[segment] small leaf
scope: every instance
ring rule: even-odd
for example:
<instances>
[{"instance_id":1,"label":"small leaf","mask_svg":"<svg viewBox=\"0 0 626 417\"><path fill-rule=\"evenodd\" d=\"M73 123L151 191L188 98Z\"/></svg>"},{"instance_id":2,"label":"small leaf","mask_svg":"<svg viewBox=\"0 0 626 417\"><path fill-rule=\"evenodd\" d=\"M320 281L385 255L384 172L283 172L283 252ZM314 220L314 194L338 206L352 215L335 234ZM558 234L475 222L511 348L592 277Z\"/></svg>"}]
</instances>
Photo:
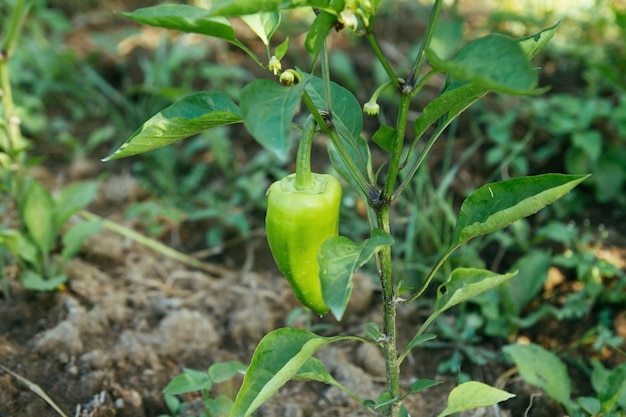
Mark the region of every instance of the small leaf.
<instances>
[{"instance_id":1,"label":"small leaf","mask_svg":"<svg viewBox=\"0 0 626 417\"><path fill-rule=\"evenodd\" d=\"M36 291L54 291L61 285L67 282L67 275L61 274L46 279L41 275L31 270L25 270L20 274L19 278L25 289Z\"/></svg>"},{"instance_id":2,"label":"small leaf","mask_svg":"<svg viewBox=\"0 0 626 417\"><path fill-rule=\"evenodd\" d=\"M210 366L208 370L208 374L211 380L215 383L220 383L231 379L238 374L244 374L247 369L247 366L237 361L229 361L227 362L222 362L216 363Z\"/></svg>"},{"instance_id":3,"label":"small leaf","mask_svg":"<svg viewBox=\"0 0 626 417\"><path fill-rule=\"evenodd\" d=\"M452 247L457 247L471 239L500 229L520 219L535 213L560 198L589 176L579 175L544 174L539 176L522 177L484 185L467 198L463 203L456 223Z\"/></svg>"},{"instance_id":4,"label":"small leaf","mask_svg":"<svg viewBox=\"0 0 626 417\"><path fill-rule=\"evenodd\" d=\"M323 8L328 7L328 0L222 0L216 1L209 11L212 16L239 16L248 15L261 12L269 12L300 7L310 7Z\"/></svg>"},{"instance_id":5,"label":"small leaf","mask_svg":"<svg viewBox=\"0 0 626 417\"><path fill-rule=\"evenodd\" d=\"M215 17L211 16L209 10L203 8L181 4L176 5L163 5L141 8L133 12L121 13L122 15L142 24L176 30L188 33L197 33L223 39L232 42L236 42L235 33L227 19L220 17Z\"/></svg>"},{"instance_id":6,"label":"small leaf","mask_svg":"<svg viewBox=\"0 0 626 417\"><path fill-rule=\"evenodd\" d=\"M30 183L28 190L20 207L23 220L29 235L40 250L42 254L48 254L52 249L57 237L57 230L55 227L54 214L54 202L50 193L42 185L35 181Z\"/></svg>"},{"instance_id":7,"label":"small leaf","mask_svg":"<svg viewBox=\"0 0 626 417\"><path fill-rule=\"evenodd\" d=\"M393 238L379 229L373 229L371 238L360 243L356 243L345 237L340 236L327 239L322 245L318 257L320 268L320 277L324 302L329 306L330 310L337 320L341 320L350 298L352 290L352 277L355 271L364 264L382 247L393 244Z\"/></svg>"},{"instance_id":8,"label":"small leaf","mask_svg":"<svg viewBox=\"0 0 626 417\"><path fill-rule=\"evenodd\" d=\"M521 344L515 344L504 347L504 352L511 356L517 366L521 377L528 383L536 386L544 390L550 397L563 405L568 409L571 405L571 382L565 365L557 356L538 345L534 344L523 345Z\"/></svg>"},{"instance_id":9,"label":"small leaf","mask_svg":"<svg viewBox=\"0 0 626 417\"><path fill-rule=\"evenodd\" d=\"M416 334L413 339L409 342L404 351L402 357L406 356L411 350L419 345L428 341L436 339L437 336L433 334Z\"/></svg>"},{"instance_id":10,"label":"small leaf","mask_svg":"<svg viewBox=\"0 0 626 417\"><path fill-rule=\"evenodd\" d=\"M518 41L522 49L529 59L532 58L544 48L553 37L557 30L560 25L560 21L558 23L550 27L531 35L518 39Z\"/></svg>"},{"instance_id":11,"label":"small leaf","mask_svg":"<svg viewBox=\"0 0 626 417\"><path fill-rule=\"evenodd\" d=\"M596 398L590 397L579 397L576 402L588 413L592 416L596 416L600 413L601 409L601 405L600 401Z\"/></svg>"},{"instance_id":12,"label":"small leaf","mask_svg":"<svg viewBox=\"0 0 626 417\"><path fill-rule=\"evenodd\" d=\"M252 414L256 409L273 395L289 380L293 378L309 358L322 346L339 339L321 337L310 332L294 328L282 328L273 331L264 336L255 349L251 363L244 377L243 383L238 393L229 417L246 417Z\"/></svg>"},{"instance_id":13,"label":"small leaf","mask_svg":"<svg viewBox=\"0 0 626 417\"><path fill-rule=\"evenodd\" d=\"M504 35L492 34L473 41L464 46L452 60L441 60L432 50L427 53L428 58L433 67L446 73L450 76L458 80L471 83L493 91L516 94L525 94L536 93L535 88L537 84L537 75L530 63L527 56L517 40Z\"/></svg>"},{"instance_id":14,"label":"small leaf","mask_svg":"<svg viewBox=\"0 0 626 417\"><path fill-rule=\"evenodd\" d=\"M352 391L334 379L327 370L323 363L314 357L309 357L293 378L299 380L304 380L321 382L336 387L359 402L363 402L360 397Z\"/></svg>"},{"instance_id":15,"label":"small leaf","mask_svg":"<svg viewBox=\"0 0 626 417\"><path fill-rule=\"evenodd\" d=\"M467 268L457 268L452 273L447 281L439 286L433 312L427 319L422 326L421 330L426 328L442 313L452 307L466 301L507 281L516 275L514 273L500 274L487 270Z\"/></svg>"},{"instance_id":16,"label":"small leaf","mask_svg":"<svg viewBox=\"0 0 626 417\"><path fill-rule=\"evenodd\" d=\"M190 369L184 369L182 373L173 378L163 390L163 393L169 395L178 395L196 391L210 390L212 386L212 382L209 376L206 372Z\"/></svg>"},{"instance_id":17,"label":"small leaf","mask_svg":"<svg viewBox=\"0 0 626 417\"><path fill-rule=\"evenodd\" d=\"M289 37L286 37L284 41L275 48L275 52L274 54L278 60L281 60L285 55L288 50L289 42Z\"/></svg>"},{"instance_id":18,"label":"small leaf","mask_svg":"<svg viewBox=\"0 0 626 417\"><path fill-rule=\"evenodd\" d=\"M382 124L372 137L372 140L380 147L387 152L391 152L393 144L395 143L396 135L396 129L389 126Z\"/></svg>"},{"instance_id":19,"label":"small leaf","mask_svg":"<svg viewBox=\"0 0 626 417\"><path fill-rule=\"evenodd\" d=\"M85 239L98 233L101 229L103 224L103 220L99 219L98 220L88 221L84 221L74 224L64 232L62 239L63 247L61 260L62 259L63 264L71 258L78 253Z\"/></svg>"},{"instance_id":20,"label":"small leaf","mask_svg":"<svg viewBox=\"0 0 626 417\"><path fill-rule=\"evenodd\" d=\"M39 256L38 248L23 234L14 229L7 229L3 230L0 230L0 245L6 247L12 255L23 261L27 262L32 267L40 267L41 260Z\"/></svg>"},{"instance_id":21,"label":"small leaf","mask_svg":"<svg viewBox=\"0 0 626 417\"><path fill-rule=\"evenodd\" d=\"M301 96L306 84L305 80L293 86L287 87L268 79L260 79L252 82L242 89L240 97L241 112L246 128L259 144L272 152L283 161L287 159L290 147L290 134L292 120L300 105Z\"/></svg>"},{"instance_id":22,"label":"small leaf","mask_svg":"<svg viewBox=\"0 0 626 417\"><path fill-rule=\"evenodd\" d=\"M433 379L422 378L424 379L419 379L411 383L409 391L407 395L417 393L431 387L438 385L442 383L442 381L432 380Z\"/></svg>"},{"instance_id":23,"label":"small leaf","mask_svg":"<svg viewBox=\"0 0 626 417\"><path fill-rule=\"evenodd\" d=\"M437 417L443 417L467 410L490 406L509 399L516 396L507 392L476 381L470 381L459 385L452 390L448 397L448 403L446 409Z\"/></svg>"},{"instance_id":24,"label":"small leaf","mask_svg":"<svg viewBox=\"0 0 626 417\"><path fill-rule=\"evenodd\" d=\"M147 121L117 150L102 160L108 161L142 153L159 148L189 137L214 127L236 123L241 121L239 110L233 101L224 93L217 91L194 93L185 97L158 113Z\"/></svg>"},{"instance_id":25,"label":"small leaf","mask_svg":"<svg viewBox=\"0 0 626 417\"><path fill-rule=\"evenodd\" d=\"M84 182L75 182L63 188L58 194L53 197L55 202L55 226L57 230L61 230L69 218L79 210L84 208L94 200L97 195L100 183L93 181L88 181Z\"/></svg>"},{"instance_id":26,"label":"small leaf","mask_svg":"<svg viewBox=\"0 0 626 417\"><path fill-rule=\"evenodd\" d=\"M265 45L269 45L269 42L272 36L280 24L280 12L272 12L270 13L257 13L250 15L241 16L242 19L262 41Z\"/></svg>"}]
</instances>

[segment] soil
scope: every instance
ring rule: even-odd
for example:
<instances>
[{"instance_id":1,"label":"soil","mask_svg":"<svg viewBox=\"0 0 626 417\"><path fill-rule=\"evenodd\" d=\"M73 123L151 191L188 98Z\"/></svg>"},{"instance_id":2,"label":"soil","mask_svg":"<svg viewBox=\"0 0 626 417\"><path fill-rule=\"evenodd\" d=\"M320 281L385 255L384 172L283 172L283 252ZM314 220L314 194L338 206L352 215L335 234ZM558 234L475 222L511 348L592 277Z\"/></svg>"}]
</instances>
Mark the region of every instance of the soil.
<instances>
[{"instance_id":1,"label":"soil","mask_svg":"<svg viewBox=\"0 0 626 417\"><path fill-rule=\"evenodd\" d=\"M70 261L66 269L69 280L67 287L46 294L23 290L13 267L7 270L8 290L0 293L0 417L50 417L60 415L45 401L46 396L69 417L155 417L168 413L161 390L185 368L204 370L214 363L237 360L247 364L258 341L269 331L286 325L287 316L300 306L289 287L273 266L262 232L231 248L207 271L189 267L111 231L105 230L85 243L79 255ZM461 416L522 416L547 417L564 416L562 409L538 389L525 384L502 360L491 360L479 365L465 360L461 370L472 378L514 392L517 397L497 407L466 412ZM280 392L258 410L256 416L354 417L368 415L361 406L338 390L320 383L289 382ZM385 374L380 350L364 345L340 343L324 347L317 355L339 382L366 398L375 399L384 389ZM446 348L416 348L402 370L405 389L416 378L436 378L444 383L408 398L405 404L413 416L432 416L444 409L448 393L456 383L455 375L438 373L438 365L460 349L452 344ZM365 322L380 322L380 292L374 280L366 274L356 274L353 297L343 320L339 324L331 317L312 317L312 323L326 335L346 333L363 334ZM133 224L122 218L128 203L143 198L142 191L131 177L116 172L103 182L99 198L89 210L132 228ZM551 347L569 346L596 322L590 317L589 323L546 321L523 336ZM56 186L66 178L96 178L103 169L95 158L55 167L54 173L43 169L37 174L44 183ZM406 339L428 313L412 304L399 309L398 326ZM488 357L501 358L500 347L507 341L484 339L474 345ZM181 415L190 416L203 407L200 396L192 394L181 397L190 405ZM618 265L626 265L623 245L602 248ZM615 311L615 329L626 339L626 311ZM219 386L213 394L234 395L241 379ZM573 375L577 393L589 393L588 377ZM202 241L204 231L192 224L187 226L188 240ZM291 325L305 328L308 322L303 314ZM606 351L601 359L617 364L620 360ZM79 34L68 39L69 44L81 41ZM625 241L619 233L615 241ZM582 355L599 355L582 351Z\"/></svg>"}]
</instances>

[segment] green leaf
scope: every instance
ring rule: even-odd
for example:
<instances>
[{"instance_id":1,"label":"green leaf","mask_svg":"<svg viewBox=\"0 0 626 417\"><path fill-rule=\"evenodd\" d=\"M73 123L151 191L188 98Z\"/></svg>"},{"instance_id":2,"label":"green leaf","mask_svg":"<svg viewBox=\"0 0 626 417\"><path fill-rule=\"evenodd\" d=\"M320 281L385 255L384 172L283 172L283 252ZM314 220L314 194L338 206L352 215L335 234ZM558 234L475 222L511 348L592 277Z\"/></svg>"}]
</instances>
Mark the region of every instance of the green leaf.
<instances>
[{"instance_id":1,"label":"green leaf","mask_svg":"<svg viewBox=\"0 0 626 417\"><path fill-rule=\"evenodd\" d=\"M407 345L405 348L401 357L405 357L411 350L419 345L428 341L436 339L437 336L433 334L416 334L413 338Z\"/></svg>"},{"instance_id":2,"label":"green leaf","mask_svg":"<svg viewBox=\"0 0 626 417\"><path fill-rule=\"evenodd\" d=\"M527 382L544 390L550 397L563 405L567 408L571 408L571 382L565 365L557 356L538 345L534 344L513 344L503 348L504 352L511 356L517 367L521 377Z\"/></svg>"},{"instance_id":3,"label":"green leaf","mask_svg":"<svg viewBox=\"0 0 626 417\"><path fill-rule=\"evenodd\" d=\"M215 17L211 15L209 10L203 8L181 4L176 5L163 5L141 8L133 12L121 13L122 15L142 24L176 30L188 33L197 33L223 39L232 42L237 42L234 31L227 19L220 17Z\"/></svg>"},{"instance_id":4,"label":"green leaf","mask_svg":"<svg viewBox=\"0 0 626 417\"><path fill-rule=\"evenodd\" d=\"M30 183L28 190L20 207L23 220L29 235L42 254L48 254L54 245L57 237L57 230L55 227L54 215L55 213L54 202L50 193L42 185L35 181Z\"/></svg>"},{"instance_id":5,"label":"green leaf","mask_svg":"<svg viewBox=\"0 0 626 417\"><path fill-rule=\"evenodd\" d=\"M279 12L272 12L270 13L257 13L250 15L241 16L242 19L262 41L265 45L269 45L270 39L277 29L279 27L281 18Z\"/></svg>"},{"instance_id":6,"label":"green leaf","mask_svg":"<svg viewBox=\"0 0 626 417\"><path fill-rule=\"evenodd\" d=\"M421 116L416 119L414 123L414 127L417 139L421 137L431 125L445 115L445 122L449 123L472 104L489 92L489 89L479 85L462 83L456 82L448 78L444 89L440 95L426 106Z\"/></svg>"},{"instance_id":7,"label":"green leaf","mask_svg":"<svg viewBox=\"0 0 626 417\"><path fill-rule=\"evenodd\" d=\"M523 51L529 59L537 55L548 43L552 39L558 28L560 25L560 21L558 23L550 27L531 35L518 39L518 41Z\"/></svg>"},{"instance_id":8,"label":"green leaf","mask_svg":"<svg viewBox=\"0 0 626 417\"><path fill-rule=\"evenodd\" d=\"M365 178L371 178L371 156L369 147L366 140L361 137L361 133L363 126L363 118L360 104L354 95L346 89L331 81L330 91L331 97L330 103L326 102L322 78L313 77L306 90L318 110L332 110L332 120L342 144ZM340 157L333 143L328 141L328 149L331 162L340 175L358 191L359 187L354 181L353 177Z\"/></svg>"},{"instance_id":9,"label":"green leaf","mask_svg":"<svg viewBox=\"0 0 626 417\"><path fill-rule=\"evenodd\" d=\"M474 381L470 381L459 385L452 390L448 397L448 403L446 409L439 414L438 417L444 417L467 410L490 406L509 399L515 397L515 395L479 382Z\"/></svg>"},{"instance_id":10,"label":"green leaf","mask_svg":"<svg viewBox=\"0 0 626 417\"><path fill-rule=\"evenodd\" d=\"M209 367L208 372L210 379L215 383L220 383L231 379L238 374L244 374L247 369L247 366L237 361L230 361L226 362L222 362L214 364Z\"/></svg>"},{"instance_id":11,"label":"green leaf","mask_svg":"<svg viewBox=\"0 0 626 417\"><path fill-rule=\"evenodd\" d=\"M334 82L331 82L330 89L331 98L329 103L326 102L325 92L323 80L318 77L313 77L306 87L306 90L318 110L326 111L330 109L332 112L332 121L337 131L347 145L351 147L359 161L361 166L365 166L365 159L355 151L359 148L354 144L360 136L363 126L363 117L361 107L355 96L348 90Z\"/></svg>"},{"instance_id":12,"label":"green leaf","mask_svg":"<svg viewBox=\"0 0 626 417\"><path fill-rule=\"evenodd\" d=\"M184 369L182 373L173 378L163 390L163 394L174 395L178 395L196 391L210 390L212 386L212 382L207 372L190 369Z\"/></svg>"},{"instance_id":13,"label":"green leaf","mask_svg":"<svg viewBox=\"0 0 626 417\"><path fill-rule=\"evenodd\" d=\"M75 182L65 187L57 194L53 197L55 202L55 224L56 230L60 230L71 216L91 203L97 195L100 184L94 181L88 181L84 182Z\"/></svg>"},{"instance_id":14,"label":"green leaf","mask_svg":"<svg viewBox=\"0 0 626 417\"><path fill-rule=\"evenodd\" d=\"M446 73L450 76L458 80L471 83L493 91L516 94L527 94L536 93L535 88L537 84L537 75L530 63L526 54L518 41L505 35L491 34L473 41L464 46L452 60L442 60L432 51L427 52L428 59L433 67Z\"/></svg>"},{"instance_id":15,"label":"green leaf","mask_svg":"<svg viewBox=\"0 0 626 417\"><path fill-rule=\"evenodd\" d=\"M264 336L257 346L230 414L230 417L246 417L252 414L256 409L273 395L289 380L293 378L311 356L322 346L339 339L321 337L310 332L294 328L282 328L273 331Z\"/></svg>"},{"instance_id":16,"label":"green leaf","mask_svg":"<svg viewBox=\"0 0 626 417\"><path fill-rule=\"evenodd\" d=\"M471 239L500 229L520 219L535 213L563 196L589 176L587 175L542 174L542 175L517 178L484 185L467 198L462 204L455 228L452 247L457 247Z\"/></svg>"},{"instance_id":17,"label":"green leaf","mask_svg":"<svg viewBox=\"0 0 626 417\"><path fill-rule=\"evenodd\" d=\"M550 267L552 262L552 256L550 252L545 250L532 250L515 262L512 269L519 271L516 277L506 283L503 287L506 291L509 314L518 317L527 303L534 299L543 287Z\"/></svg>"},{"instance_id":18,"label":"green leaf","mask_svg":"<svg viewBox=\"0 0 626 417\"><path fill-rule=\"evenodd\" d=\"M601 363L596 360L592 362L593 367L592 376L592 383L598 395L599 400L602 402L603 411L614 411L618 406L626 409L626 363L620 365L609 371L603 367Z\"/></svg>"},{"instance_id":19,"label":"green leaf","mask_svg":"<svg viewBox=\"0 0 626 417\"><path fill-rule=\"evenodd\" d=\"M199 133L210 128L240 122L241 118L239 110L233 101L224 93L217 91L199 92L185 97L155 115L147 121L117 150L102 160L108 161L142 153L162 147Z\"/></svg>"},{"instance_id":20,"label":"green leaf","mask_svg":"<svg viewBox=\"0 0 626 417\"><path fill-rule=\"evenodd\" d=\"M345 237L340 236L327 239L322 245L318 257L320 268L320 277L324 302L329 306L330 310L337 320L341 320L350 298L353 287L352 278L355 271L369 260L381 247L393 244L393 238L379 229L374 229L370 238L360 243L356 243Z\"/></svg>"},{"instance_id":21,"label":"green leaf","mask_svg":"<svg viewBox=\"0 0 626 417\"><path fill-rule=\"evenodd\" d=\"M312 7L323 8L328 7L328 0L219 0L213 5L209 11L212 16L240 16L252 14L260 12L269 12L300 7Z\"/></svg>"},{"instance_id":22,"label":"green leaf","mask_svg":"<svg viewBox=\"0 0 626 417\"><path fill-rule=\"evenodd\" d=\"M284 41L275 48L275 55L278 60L281 60L285 55L288 50L289 42L289 37L286 37Z\"/></svg>"},{"instance_id":23,"label":"green leaf","mask_svg":"<svg viewBox=\"0 0 626 417\"><path fill-rule=\"evenodd\" d=\"M31 270L25 270L20 274L19 278L25 288L34 291L54 291L61 285L67 282L67 276L64 274L59 274L50 278L46 279L41 275Z\"/></svg>"},{"instance_id":24,"label":"green leaf","mask_svg":"<svg viewBox=\"0 0 626 417\"><path fill-rule=\"evenodd\" d=\"M287 87L268 79L260 79L252 82L242 89L240 99L241 112L246 128L259 144L272 152L282 160L286 160L289 154L290 144L290 134L292 120L300 105L301 96L306 84L305 80L295 85Z\"/></svg>"},{"instance_id":25,"label":"green leaf","mask_svg":"<svg viewBox=\"0 0 626 417\"><path fill-rule=\"evenodd\" d=\"M422 379L418 379L411 384L407 395L417 393L431 387L438 385L442 383L442 381L433 380L431 379L424 378Z\"/></svg>"},{"instance_id":26,"label":"green leaf","mask_svg":"<svg viewBox=\"0 0 626 417\"><path fill-rule=\"evenodd\" d=\"M73 225L64 232L62 239L63 247L61 260L62 259L63 264L71 258L78 253L85 239L98 233L101 229L103 224L103 220L99 219L97 220L80 222Z\"/></svg>"},{"instance_id":27,"label":"green leaf","mask_svg":"<svg viewBox=\"0 0 626 417\"><path fill-rule=\"evenodd\" d=\"M30 266L41 267L41 260L39 256L38 248L23 234L14 229L5 229L0 231L0 245L6 247L13 256L30 264Z\"/></svg>"},{"instance_id":28,"label":"green leaf","mask_svg":"<svg viewBox=\"0 0 626 417\"><path fill-rule=\"evenodd\" d=\"M420 331L425 329L442 313L452 307L466 301L495 287L511 279L516 273L498 274L489 270L468 268L458 268L453 271L448 280L440 285L438 289L433 311L424 323Z\"/></svg>"},{"instance_id":29,"label":"green leaf","mask_svg":"<svg viewBox=\"0 0 626 417\"><path fill-rule=\"evenodd\" d=\"M394 143L396 138L396 129L389 126L382 124L372 137L372 140L380 147L387 152L391 152Z\"/></svg>"}]
</instances>

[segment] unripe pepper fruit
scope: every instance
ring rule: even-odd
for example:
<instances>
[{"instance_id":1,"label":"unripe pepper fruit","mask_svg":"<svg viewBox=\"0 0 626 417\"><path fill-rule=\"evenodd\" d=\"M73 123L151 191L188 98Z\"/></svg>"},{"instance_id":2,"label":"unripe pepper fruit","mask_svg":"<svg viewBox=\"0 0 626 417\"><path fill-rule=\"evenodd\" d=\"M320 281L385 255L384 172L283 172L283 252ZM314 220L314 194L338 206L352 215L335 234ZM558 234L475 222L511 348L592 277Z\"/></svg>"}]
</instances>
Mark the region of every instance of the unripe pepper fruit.
<instances>
[{"instance_id":1,"label":"unripe pepper fruit","mask_svg":"<svg viewBox=\"0 0 626 417\"><path fill-rule=\"evenodd\" d=\"M311 148L316 126L314 119L310 117L304 128L297 153L296 172L272 184L268 190L268 206L266 216L266 230L269 247L278 268L288 281L300 302L317 313L323 315L329 312L329 308L323 300L320 278L320 270L317 257L323 242L327 239L338 235L339 217L342 191L339 181L331 175L312 173L310 168Z\"/></svg>"},{"instance_id":2,"label":"unripe pepper fruit","mask_svg":"<svg viewBox=\"0 0 626 417\"><path fill-rule=\"evenodd\" d=\"M311 173L313 186L305 189L298 189L296 185L296 174L292 174L272 184L268 191L268 206L266 218L267 239L276 264L291 286L296 296L305 306L322 315L328 313L329 309L322 296L317 256L323 242L330 237L338 236L339 216L342 191L339 181L331 175Z\"/></svg>"}]
</instances>

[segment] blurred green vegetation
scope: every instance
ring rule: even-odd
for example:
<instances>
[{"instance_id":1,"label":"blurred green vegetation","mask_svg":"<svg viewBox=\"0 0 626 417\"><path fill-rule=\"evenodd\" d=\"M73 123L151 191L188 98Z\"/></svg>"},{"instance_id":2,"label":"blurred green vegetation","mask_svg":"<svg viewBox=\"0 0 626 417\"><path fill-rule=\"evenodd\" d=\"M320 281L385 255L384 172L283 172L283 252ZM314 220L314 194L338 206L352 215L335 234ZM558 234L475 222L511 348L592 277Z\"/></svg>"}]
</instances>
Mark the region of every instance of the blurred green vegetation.
<instances>
[{"instance_id":1,"label":"blurred green vegetation","mask_svg":"<svg viewBox=\"0 0 626 417\"><path fill-rule=\"evenodd\" d=\"M519 37L562 19L557 36L540 59L542 84L551 86L551 91L540 97L517 98L492 96L472 108L447 135L439 152L438 161L420 172L395 207L395 229L401 231L397 262L406 285L417 285L433 261L449 244L458 204L474 184L520 175L557 171L594 175L555 207L495 235L472 243L451 260L466 267L488 264L502 270L518 268L521 277L508 286L487 294L459 312L454 326L442 319L439 330L458 346L485 337L505 338L520 334L548 315L558 320L575 319L593 312L596 322L590 331L600 345L615 346L615 335L608 319L624 299L624 269L598 257L598 249L604 244L626 245L626 193L626 6L616 0L560 1L503 1L451 1L433 45L452 54L461 36L476 37L490 28ZM32 140L29 164L59 165L81 157L99 159L129 136L145 119L187 93L218 88L236 99L241 88L255 77L254 70L240 65L240 58L224 45L193 36L147 29L119 18L102 2L59 2L35 0L10 66L14 95L25 136ZM187 249L213 248L216 254L229 238L249 238L262 224L266 185L289 170L250 140L231 140L245 133L229 126L125 162L146 193L139 202L122 208L128 217L137 218L147 233L162 237L169 225L198 224L205 230L200 241ZM397 48L396 65L411 61L411 50L405 50L401 32L418 26L425 17L423 4L407 1L385 2L379 19L384 27L394 27L385 42ZM349 80L365 72L375 86L379 70L357 60L359 39L344 39L333 52L334 74L350 88ZM341 233L359 235L365 233L356 195L346 190ZM571 289L564 299L547 297L537 304L534 297L544 290L550 268L562 270ZM418 197L429 201L426 211L416 211L412 202ZM0 15L7 15L15 1L0 2ZM99 172L120 169L116 163L99 167ZM452 153L462 149L457 165L450 164ZM393 117L393 110L379 118ZM2 213L9 209L3 202Z\"/></svg>"}]
</instances>

